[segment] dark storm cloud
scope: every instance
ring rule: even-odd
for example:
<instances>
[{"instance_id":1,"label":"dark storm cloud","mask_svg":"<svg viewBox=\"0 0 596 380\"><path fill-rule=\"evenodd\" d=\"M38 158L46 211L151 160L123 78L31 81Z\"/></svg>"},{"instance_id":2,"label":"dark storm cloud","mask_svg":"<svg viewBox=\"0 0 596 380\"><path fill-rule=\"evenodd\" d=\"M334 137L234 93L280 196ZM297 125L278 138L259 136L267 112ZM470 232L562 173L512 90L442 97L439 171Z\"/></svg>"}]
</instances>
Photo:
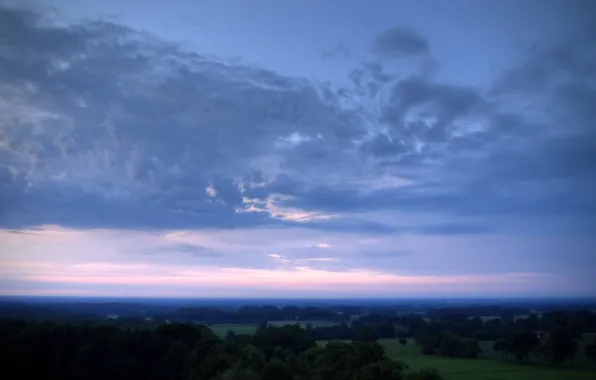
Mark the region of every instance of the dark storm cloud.
<instances>
[{"instance_id":1,"label":"dark storm cloud","mask_svg":"<svg viewBox=\"0 0 596 380\"><path fill-rule=\"evenodd\" d=\"M238 213L245 208L239 177L251 170L250 159L273 153L276 142L299 130L305 136L322 135L336 147L359 133L349 123L349 114L322 101L315 88L306 81L285 77L257 68L230 65L192 53L186 53L172 45L114 23L92 22L64 27L43 24L36 14L0 7L2 39L0 65L1 150L0 183L0 224L7 226L23 226L49 223L75 227L103 226L140 228L215 227L229 227L277 223L263 213Z\"/></svg>"},{"instance_id":2,"label":"dark storm cloud","mask_svg":"<svg viewBox=\"0 0 596 380\"><path fill-rule=\"evenodd\" d=\"M349 76L355 88L337 89L251 67L235 65L181 50L176 46L114 23L92 22L66 27L41 24L35 15L0 8L0 185L0 225L14 229L50 223L69 227L158 228L228 228L276 225L386 233L413 231L349 217L349 212L401 211L446 213L455 217L588 216L596 215L593 196L595 151L596 51L593 38L586 34L566 45L550 44L529 51L526 62L504 73L490 90L437 82L433 75L394 76L387 73L381 63L364 64ZM411 31L395 28L380 35L372 49L384 57L403 55L431 58L427 41ZM265 211L251 212L244 198L251 198L251 206L263 211L275 196L275 206L341 215L341 217L305 222L282 220ZM421 226L415 233L457 234L490 232L494 226L482 223L474 226L456 221L450 224ZM406 186L386 187L348 179L378 175L378 183L386 173L413 181ZM520 99L534 104L533 112L520 108Z\"/></svg>"},{"instance_id":3,"label":"dark storm cloud","mask_svg":"<svg viewBox=\"0 0 596 380\"><path fill-rule=\"evenodd\" d=\"M429 183L402 189L360 190L356 188L341 188L322 185L308 188L298 185L290 192L284 194L290 196L278 203L283 206L330 213L341 212L369 212L391 210L398 210L404 212L437 212L460 217L488 217L500 223L495 217L554 216L596 216L596 208L592 191L594 180L588 180L583 187L578 187L581 179L564 180L555 186L548 182L533 182L525 179L517 180L499 177L482 177L479 172L479 177L467 176L453 179L448 182ZM439 233L448 234L489 232L495 227L489 223L476 225L447 223L440 225L430 225L416 229L416 233ZM458 167L453 169L444 171L444 175L462 176L462 168ZM483 162L473 170L492 170L488 163ZM398 230L405 232L410 230L393 228L394 233Z\"/></svg>"},{"instance_id":4,"label":"dark storm cloud","mask_svg":"<svg viewBox=\"0 0 596 380\"><path fill-rule=\"evenodd\" d=\"M549 107L550 114L562 123L574 123L566 127L571 130L584 129L593 129L596 112L593 105L596 101L596 36L596 28L592 26L570 37L564 38L556 43L546 42L536 44L529 49L524 62L505 72L495 84L491 90L494 95L508 97L533 95L539 98L542 102L542 106Z\"/></svg>"},{"instance_id":5,"label":"dark storm cloud","mask_svg":"<svg viewBox=\"0 0 596 380\"><path fill-rule=\"evenodd\" d=\"M392 127L399 134L408 138L413 137L433 142L443 142L451 137L455 120L477 115L487 116L488 107L478 89L463 86L440 84L434 82L428 78L422 77L412 77L397 83L393 88L389 101L383 110L383 121ZM411 121L407 121L408 113L423 109L423 117L418 117ZM433 119L426 122L424 116L429 116Z\"/></svg>"},{"instance_id":6,"label":"dark storm cloud","mask_svg":"<svg viewBox=\"0 0 596 380\"><path fill-rule=\"evenodd\" d=\"M430 46L428 41L417 33L409 29L397 26L385 31L378 36L373 43L372 47L372 51L380 56L389 57L418 56L427 56L430 52Z\"/></svg>"}]
</instances>

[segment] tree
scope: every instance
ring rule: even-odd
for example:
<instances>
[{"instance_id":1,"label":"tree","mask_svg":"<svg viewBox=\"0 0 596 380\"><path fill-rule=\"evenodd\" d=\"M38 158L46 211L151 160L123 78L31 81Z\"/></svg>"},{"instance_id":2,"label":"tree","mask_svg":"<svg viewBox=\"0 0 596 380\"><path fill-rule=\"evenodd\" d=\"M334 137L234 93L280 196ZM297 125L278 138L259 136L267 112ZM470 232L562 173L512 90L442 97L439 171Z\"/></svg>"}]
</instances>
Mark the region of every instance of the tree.
<instances>
[{"instance_id":1,"label":"tree","mask_svg":"<svg viewBox=\"0 0 596 380\"><path fill-rule=\"evenodd\" d=\"M452 334L444 334L442 337L439 350L440 355L445 356L455 357L459 357L463 356L464 346L460 337L456 335Z\"/></svg>"},{"instance_id":2,"label":"tree","mask_svg":"<svg viewBox=\"0 0 596 380\"><path fill-rule=\"evenodd\" d=\"M405 375L403 379L406 380L441 380L443 379L441 375L435 370L437 369L428 368L430 369L423 369L417 372L411 372Z\"/></svg>"},{"instance_id":3,"label":"tree","mask_svg":"<svg viewBox=\"0 0 596 380\"><path fill-rule=\"evenodd\" d=\"M504 338L500 338L495 341L493 345L493 349L495 352L499 352L501 356L501 360L503 361L507 358L508 354L513 352L513 344L511 341Z\"/></svg>"},{"instance_id":4,"label":"tree","mask_svg":"<svg viewBox=\"0 0 596 380\"><path fill-rule=\"evenodd\" d=\"M159 373L160 377L174 380L180 378L180 373L186 359L191 349L187 345L177 341L173 341L175 342L170 343L170 347L166 355L163 359L158 368Z\"/></svg>"},{"instance_id":5,"label":"tree","mask_svg":"<svg viewBox=\"0 0 596 380\"><path fill-rule=\"evenodd\" d=\"M262 380L275 380L286 379L290 380L294 378L294 376L291 370L287 364L277 358L273 358L265 367L262 372L260 376Z\"/></svg>"},{"instance_id":6,"label":"tree","mask_svg":"<svg viewBox=\"0 0 596 380\"><path fill-rule=\"evenodd\" d=\"M317 345L312 335L303 329L298 325L286 325L281 327L270 327L258 329L252 338L252 344L254 345L264 352L267 357L270 357L276 347L287 349L297 354Z\"/></svg>"},{"instance_id":7,"label":"tree","mask_svg":"<svg viewBox=\"0 0 596 380\"><path fill-rule=\"evenodd\" d=\"M427 333L423 333L416 337L416 343L420 348L422 355L432 355L436 354L440 347L440 337Z\"/></svg>"},{"instance_id":8,"label":"tree","mask_svg":"<svg viewBox=\"0 0 596 380\"><path fill-rule=\"evenodd\" d=\"M387 359L368 364L357 369L354 373L353 380L402 380L402 372L403 368L397 363Z\"/></svg>"},{"instance_id":9,"label":"tree","mask_svg":"<svg viewBox=\"0 0 596 380\"><path fill-rule=\"evenodd\" d=\"M260 371L264 368L267 363L265 356L258 348L252 345L246 345L241 349L240 354L243 364L248 368L256 372Z\"/></svg>"},{"instance_id":10,"label":"tree","mask_svg":"<svg viewBox=\"0 0 596 380\"><path fill-rule=\"evenodd\" d=\"M261 380L261 378L253 371L251 369L243 368L237 364L218 375L216 379L219 380Z\"/></svg>"},{"instance_id":11,"label":"tree","mask_svg":"<svg viewBox=\"0 0 596 380\"><path fill-rule=\"evenodd\" d=\"M596 362L596 338L593 343L591 345L587 345L584 352L586 357Z\"/></svg>"},{"instance_id":12,"label":"tree","mask_svg":"<svg viewBox=\"0 0 596 380\"><path fill-rule=\"evenodd\" d=\"M473 338L465 338L461 340L464 348L463 355L463 356L469 358L477 358L478 356L482 351L482 350L477 339Z\"/></svg>"},{"instance_id":13,"label":"tree","mask_svg":"<svg viewBox=\"0 0 596 380\"><path fill-rule=\"evenodd\" d=\"M230 342L234 342L236 339L236 333L231 329L229 329L226 334L224 338L225 341Z\"/></svg>"},{"instance_id":14,"label":"tree","mask_svg":"<svg viewBox=\"0 0 596 380\"><path fill-rule=\"evenodd\" d=\"M568 327L559 327L552 331L546 343L546 345L550 358L551 363L556 366L560 366L569 360L572 361L574 356L577 351L577 342L575 341L573 332Z\"/></svg>"},{"instance_id":15,"label":"tree","mask_svg":"<svg viewBox=\"0 0 596 380\"><path fill-rule=\"evenodd\" d=\"M377 342L364 342L358 341L353 343L354 351L354 358L358 366L363 366L383 360L386 358L385 354L384 347Z\"/></svg>"},{"instance_id":16,"label":"tree","mask_svg":"<svg viewBox=\"0 0 596 380\"><path fill-rule=\"evenodd\" d=\"M332 342L327 343L324 349L318 352L313 350L307 351L306 355L311 354L317 355L313 361L319 379L349 380L358 364L356 360L355 348L353 344L342 342Z\"/></svg>"},{"instance_id":17,"label":"tree","mask_svg":"<svg viewBox=\"0 0 596 380\"><path fill-rule=\"evenodd\" d=\"M356 329L353 341L368 342L375 342L377 338L374 329L370 327L366 326L361 326Z\"/></svg>"},{"instance_id":18,"label":"tree","mask_svg":"<svg viewBox=\"0 0 596 380\"><path fill-rule=\"evenodd\" d=\"M82 379L95 380L113 379L128 380L144 379L161 380L308 380L400 380L405 367L402 363L387 358L381 345L368 339L357 340L352 343L341 342L331 343L324 347L313 344L311 334L297 326L264 328L253 342L229 336L229 341L220 338L207 328L176 323L150 328L120 328L113 326L83 326L44 324L4 324L0 319L0 355L7 359L4 368L7 373L19 373L24 378L78 380Z\"/></svg>"},{"instance_id":19,"label":"tree","mask_svg":"<svg viewBox=\"0 0 596 380\"><path fill-rule=\"evenodd\" d=\"M535 332L527 330L528 331L520 331L514 334L512 341L512 351L518 362L523 363L527 361L531 352L535 351L536 347L538 347L541 343Z\"/></svg>"}]
</instances>

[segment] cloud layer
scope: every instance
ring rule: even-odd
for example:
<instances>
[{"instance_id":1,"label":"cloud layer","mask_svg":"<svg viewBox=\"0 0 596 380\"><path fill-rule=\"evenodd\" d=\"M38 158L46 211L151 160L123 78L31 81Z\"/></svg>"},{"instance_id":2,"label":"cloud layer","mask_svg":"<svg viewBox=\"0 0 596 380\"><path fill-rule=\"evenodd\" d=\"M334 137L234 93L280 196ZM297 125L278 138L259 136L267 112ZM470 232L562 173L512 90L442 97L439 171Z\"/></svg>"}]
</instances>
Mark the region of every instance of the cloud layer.
<instances>
[{"instance_id":1,"label":"cloud layer","mask_svg":"<svg viewBox=\"0 0 596 380\"><path fill-rule=\"evenodd\" d=\"M292 286L323 281L330 287L409 284L435 286L452 280L460 284L484 274L479 266L437 278L421 273L411 278L394 268L379 272L380 261L408 259L413 254L403 247L378 244L370 251L358 246L358 250L343 256L325 237L349 236L367 239L407 238L482 239L492 234L502 236L553 234L590 236L596 223L596 113L596 43L589 30L530 48L522 59L483 88L438 81L436 73L440 68L429 40L414 30L395 25L370 41L369 56L340 84L286 76L267 69L194 52L151 34L115 22L87 21L67 25L54 23L31 11L0 7L0 225L5 247L18 236L47 230L49 224L74 231L120 230L147 235L197 231L235 234L239 230L262 237L258 249L246 248L247 259L237 250L191 241L127 248L135 253L133 262L171 260L176 266L201 258L201 268L221 267L220 276L237 269L239 285L267 285L269 280ZM85 282L68 274L81 269L73 258L64 269L29 270L20 280L43 282ZM546 250L544 271L521 259L520 269L512 267L491 276L512 276L553 271L553 258L563 253ZM305 245L295 249L287 242L276 252L265 250L273 234L304 234ZM145 280L154 285L175 281L137 266L134 273L147 272ZM292 263L276 273L270 255ZM343 44L331 51L335 60L350 55ZM99 275L98 283L114 284L114 277ZM577 256L578 261L592 241L586 238ZM79 261L94 263L107 261L81 255ZM22 259L6 256L13 266ZM19 240L18 249L27 252L26 244ZM513 252L523 245L507 243ZM205 277L211 269L196 269ZM117 266L125 259L112 257ZM540 263L539 254L531 262Z\"/></svg>"}]
</instances>

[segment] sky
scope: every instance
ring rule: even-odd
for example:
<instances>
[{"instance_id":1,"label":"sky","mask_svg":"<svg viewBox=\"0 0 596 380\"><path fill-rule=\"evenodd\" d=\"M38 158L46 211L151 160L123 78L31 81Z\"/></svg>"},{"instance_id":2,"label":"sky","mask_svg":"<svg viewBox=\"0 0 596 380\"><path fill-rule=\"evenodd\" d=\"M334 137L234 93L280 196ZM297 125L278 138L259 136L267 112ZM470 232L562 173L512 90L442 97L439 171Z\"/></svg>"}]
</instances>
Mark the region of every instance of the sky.
<instances>
[{"instance_id":1,"label":"sky","mask_svg":"<svg viewBox=\"0 0 596 380\"><path fill-rule=\"evenodd\" d=\"M166 297L333 298L595 296L596 219L596 6L589 0L316 1L312 0L128 0L0 0L0 295Z\"/></svg>"}]
</instances>

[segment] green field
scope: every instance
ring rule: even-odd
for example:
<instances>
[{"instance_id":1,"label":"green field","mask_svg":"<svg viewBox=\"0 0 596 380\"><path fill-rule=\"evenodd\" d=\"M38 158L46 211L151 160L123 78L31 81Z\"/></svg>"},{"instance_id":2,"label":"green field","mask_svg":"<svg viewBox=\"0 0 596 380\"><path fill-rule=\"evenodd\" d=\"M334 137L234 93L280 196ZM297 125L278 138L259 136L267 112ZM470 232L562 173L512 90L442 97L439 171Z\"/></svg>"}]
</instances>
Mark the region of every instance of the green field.
<instances>
[{"instance_id":1,"label":"green field","mask_svg":"<svg viewBox=\"0 0 596 380\"><path fill-rule=\"evenodd\" d=\"M336 324L335 322L318 320L292 321L294 320L287 320L283 321L270 321L269 324L273 326L282 326L292 324L300 324L301 328L305 328L310 324L314 327L326 327L331 326Z\"/></svg>"},{"instance_id":2,"label":"green field","mask_svg":"<svg viewBox=\"0 0 596 380\"><path fill-rule=\"evenodd\" d=\"M224 337L230 329L237 334L254 334L258 327L257 325L245 324L215 324L208 327L216 334L221 337Z\"/></svg>"},{"instance_id":3,"label":"green field","mask_svg":"<svg viewBox=\"0 0 596 380\"><path fill-rule=\"evenodd\" d=\"M225 336L229 330L231 330L238 334L254 334L258 327L256 324L213 324L208 327L216 334L221 337ZM300 324L301 328L306 328L309 323L314 327L321 327L330 326L334 324L334 322L315 320L311 321L270 321L269 324L273 326L282 326L290 324Z\"/></svg>"},{"instance_id":4,"label":"green field","mask_svg":"<svg viewBox=\"0 0 596 380\"><path fill-rule=\"evenodd\" d=\"M538 364L536 359L530 360L530 364L522 365L511 362L501 362L499 354L492 350L492 342L481 342L482 358L476 359L449 358L437 356L430 356L422 355L412 339L408 339L408 345L401 345L397 339L382 339L378 341L384 346L389 357L400 360L408 366L410 371L414 371L425 368L435 368L443 375L445 380L582 380L596 380L596 369L557 369ZM258 327L257 325L243 324L216 324L209 327L217 334L223 338L230 329L239 334L253 334ZM579 367L596 368L595 364L581 354L575 359L575 365ZM315 326L323 326L333 324L326 321L300 321L301 326L305 327L309 323ZM594 336L585 336L580 342L579 353L583 352L583 347L594 339ZM293 321L272 321L271 325L280 326L297 323ZM325 341L319 341L318 344L325 344Z\"/></svg>"},{"instance_id":5,"label":"green field","mask_svg":"<svg viewBox=\"0 0 596 380\"><path fill-rule=\"evenodd\" d=\"M389 357L400 360L408 366L410 372L425 368L435 368L442 374L445 380L566 380L596 380L596 370L564 369L556 369L538 365L521 365L508 362L504 363L499 360L448 358L437 356L430 356L422 355L412 339L408 339L408 344L404 346L399 343L397 339L382 339L378 341L384 346ZM498 358L492 354L492 344L489 353L489 358ZM319 344L326 344L322 340Z\"/></svg>"}]
</instances>

